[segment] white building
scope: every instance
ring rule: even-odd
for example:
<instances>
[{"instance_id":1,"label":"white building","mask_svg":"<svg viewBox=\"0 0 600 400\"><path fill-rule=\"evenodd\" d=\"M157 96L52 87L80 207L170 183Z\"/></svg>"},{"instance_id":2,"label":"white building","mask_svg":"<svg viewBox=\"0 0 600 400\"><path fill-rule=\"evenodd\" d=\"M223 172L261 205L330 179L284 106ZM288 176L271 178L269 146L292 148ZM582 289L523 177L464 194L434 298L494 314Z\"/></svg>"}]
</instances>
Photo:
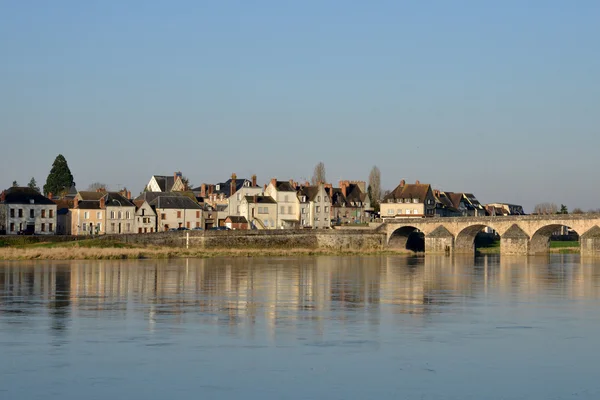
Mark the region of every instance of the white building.
<instances>
[{"instance_id":1,"label":"white building","mask_svg":"<svg viewBox=\"0 0 600 400\"><path fill-rule=\"evenodd\" d=\"M45 197L35 190L27 187L14 187L2 192L0 199L0 231L9 235L15 235L21 233L25 234L48 235L54 235L56 231L57 206L53 201Z\"/></svg>"},{"instance_id":2,"label":"white building","mask_svg":"<svg viewBox=\"0 0 600 400\"><path fill-rule=\"evenodd\" d=\"M157 231L167 231L171 229L185 228L189 229L200 228L204 227L203 216L203 209L199 204L190 198L185 196L171 196L167 195L157 197L148 204L155 210L157 217Z\"/></svg>"},{"instance_id":3,"label":"white building","mask_svg":"<svg viewBox=\"0 0 600 400\"><path fill-rule=\"evenodd\" d=\"M317 186L304 186L299 188L298 193L298 198L300 202L300 223L301 227L309 227L317 229L322 228L331 228L330 213L331 202L323 183Z\"/></svg>"},{"instance_id":4,"label":"white building","mask_svg":"<svg viewBox=\"0 0 600 400\"><path fill-rule=\"evenodd\" d=\"M295 228L300 226L300 202L297 196L296 189L293 184L287 181L277 181L276 179L272 179L265 191L265 196L271 196L276 201L278 206L277 221L276 223L278 228Z\"/></svg>"}]
</instances>

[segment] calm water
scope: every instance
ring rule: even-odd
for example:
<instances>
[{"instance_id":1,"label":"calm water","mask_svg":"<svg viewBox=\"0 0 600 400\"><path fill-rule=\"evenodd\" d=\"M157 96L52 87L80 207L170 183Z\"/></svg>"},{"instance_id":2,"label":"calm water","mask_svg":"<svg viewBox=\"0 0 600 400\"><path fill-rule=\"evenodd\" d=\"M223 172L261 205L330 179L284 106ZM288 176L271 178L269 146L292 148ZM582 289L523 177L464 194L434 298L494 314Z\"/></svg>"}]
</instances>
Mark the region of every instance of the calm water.
<instances>
[{"instance_id":1,"label":"calm water","mask_svg":"<svg viewBox=\"0 0 600 400\"><path fill-rule=\"evenodd\" d=\"M427 399L600 399L600 266L574 256L558 255L539 258L484 258L338 257L153 261L33 262L0 263L0 400L21 399Z\"/></svg>"}]
</instances>

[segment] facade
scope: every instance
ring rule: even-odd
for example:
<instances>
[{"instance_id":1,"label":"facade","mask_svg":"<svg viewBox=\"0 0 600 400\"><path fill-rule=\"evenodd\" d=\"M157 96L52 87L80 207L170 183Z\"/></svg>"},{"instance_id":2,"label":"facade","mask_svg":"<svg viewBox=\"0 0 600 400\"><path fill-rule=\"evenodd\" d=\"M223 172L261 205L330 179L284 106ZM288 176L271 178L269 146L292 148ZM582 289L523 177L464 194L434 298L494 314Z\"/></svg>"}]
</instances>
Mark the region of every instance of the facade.
<instances>
[{"instance_id":1,"label":"facade","mask_svg":"<svg viewBox=\"0 0 600 400\"><path fill-rule=\"evenodd\" d=\"M57 206L57 222L56 235L64 235L71 234L71 213L68 211L73 208L74 202L74 197L70 199L65 198L57 200L53 200Z\"/></svg>"},{"instance_id":2,"label":"facade","mask_svg":"<svg viewBox=\"0 0 600 400\"><path fill-rule=\"evenodd\" d=\"M137 200L133 203L136 205L135 220L135 224L137 233L152 233L156 232L157 226L157 216L155 211L146 200Z\"/></svg>"},{"instance_id":3,"label":"facade","mask_svg":"<svg viewBox=\"0 0 600 400\"><path fill-rule=\"evenodd\" d=\"M295 182L285 181L277 181L276 179L272 179L265 190L264 194L273 198L278 206L276 226L283 229L296 228L300 225L300 202L297 195Z\"/></svg>"},{"instance_id":4,"label":"facade","mask_svg":"<svg viewBox=\"0 0 600 400\"><path fill-rule=\"evenodd\" d=\"M525 215L524 211L522 206L513 204L505 203L492 203L484 205L487 211L488 215L493 216L521 215Z\"/></svg>"},{"instance_id":5,"label":"facade","mask_svg":"<svg viewBox=\"0 0 600 400\"><path fill-rule=\"evenodd\" d=\"M223 185L229 184L229 192L226 194L228 207L227 208L227 212L229 216L241 216L241 205L242 201L245 196L262 195L264 189L256 185L256 176L254 175L251 181L244 179L237 179L235 174L233 174L231 179Z\"/></svg>"},{"instance_id":6,"label":"facade","mask_svg":"<svg viewBox=\"0 0 600 400\"><path fill-rule=\"evenodd\" d=\"M155 210L157 218L157 231L165 231L184 228L189 229L200 228L204 227L203 212L202 206L187 196L177 196L163 195L157 197L148 204Z\"/></svg>"},{"instance_id":7,"label":"facade","mask_svg":"<svg viewBox=\"0 0 600 400\"><path fill-rule=\"evenodd\" d=\"M447 192L442 191L438 190L434 190L435 204L435 208L434 215L437 217L457 217L461 216L461 212L454 205Z\"/></svg>"},{"instance_id":8,"label":"facade","mask_svg":"<svg viewBox=\"0 0 600 400\"><path fill-rule=\"evenodd\" d=\"M60 216L66 221L70 221L70 227L67 234L78 235L126 234L136 232L135 225L135 206L131 200L129 200L130 193L126 191L118 192L107 192L103 189L99 189L95 192L89 191L79 191L74 200L72 208L65 214Z\"/></svg>"},{"instance_id":9,"label":"facade","mask_svg":"<svg viewBox=\"0 0 600 400\"><path fill-rule=\"evenodd\" d=\"M327 185L331 200L331 208L330 217L332 224L340 225L341 224L363 223L368 222L371 218L372 209L370 205L370 201L365 188L367 183L360 181L339 181L339 188L333 188L331 185Z\"/></svg>"},{"instance_id":10,"label":"facade","mask_svg":"<svg viewBox=\"0 0 600 400\"><path fill-rule=\"evenodd\" d=\"M252 196L247 196L242 199L241 210L242 215L248 222L250 229L277 229L278 227L277 221L278 215L278 204L271 196L257 195Z\"/></svg>"},{"instance_id":11,"label":"facade","mask_svg":"<svg viewBox=\"0 0 600 400\"><path fill-rule=\"evenodd\" d=\"M300 209L300 227L307 228L322 229L331 227L330 214L331 203L329 195L325 188L325 185L322 183L316 186L302 186L298 188L298 197Z\"/></svg>"},{"instance_id":12,"label":"facade","mask_svg":"<svg viewBox=\"0 0 600 400\"><path fill-rule=\"evenodd\" d=\"M432 217L435 215L436 205L435 197L430 184L422 184L418 181L414 184L406 184L403 179L398 186L393 191L386 195L380 204L381 216L384 220L392 218L406 218L413 217L417 218Z\"/></svg>"},{"instance_id":13,"label":"facade","mask_svg":"<svg viewBox=\"0 0 600 400\"><path fill-rule=\"evenodd\" d=\"M57 207L55 203L35 190L28 187L12 187L5 191L0 195L0 230L6 234L11 235L21 234L54 235L56 232L57 218Z\"/></svg>"}]
</instances>

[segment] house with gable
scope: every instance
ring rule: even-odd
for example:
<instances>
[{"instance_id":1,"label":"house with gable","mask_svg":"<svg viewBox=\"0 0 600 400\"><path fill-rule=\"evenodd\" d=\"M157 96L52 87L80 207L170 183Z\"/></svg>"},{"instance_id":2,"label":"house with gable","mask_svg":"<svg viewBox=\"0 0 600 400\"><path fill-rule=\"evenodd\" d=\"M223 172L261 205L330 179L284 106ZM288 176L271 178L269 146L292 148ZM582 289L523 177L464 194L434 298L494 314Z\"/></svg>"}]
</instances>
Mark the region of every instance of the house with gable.
<instances>
[{"instance_id":1,"label":"house with gable","mask_svg":"<svg viewBox=\"0 0 600 400\"><path fill-rule=\"evenodd\" d=\"M204 184L191 190L199 197L202 198L204 202L213 206L220 205L226 205L228 215L239 216L242 198L247 195L261 194L263 190L257 184L256 175L253 175L251 180L243 178L237 178L237 174L233 173L230 179L220 183L214 184Z\"/></svg>"},{"instance_id":2,"label":"house with gable","mask_svg":"<svg viewBox=\"0 0 600 400\"><path fill-rule=\"evenodd\" d=\"M107 192L105 189L101 188L95 191L80 191L74 199L72 208L66 217L71 222L70 233L74 235L125 234L135 233L135 205L130 199L130 192L126 190L119 192Z\"/></svg>"},{"instance_id":3,"label":"house with gable","mask_svg":"<svg viewBox=\"0 0 600 400\"><path fill-rule=\"evenodd\" d=\"M159 175L153 175L149 182L146 186L145 191L152 192L172 192L183 191L187 190L185 183L183 182L183 178L182 173L178 171L171 176Z\"/></svg>"},{"instance_id":4,"label":"house with gable","mask_svg":"<svg viewBox=\"0 0 600 400\"><path fill-rule=\"evenodd\" d=\"M157 216L154 208L150 205L148 201L141 199L143 200L134 200L134 204L136 205L135 220L136 227L137 233L152 233L156 232L157 226Z\"/></svg>"},{"instance_id":5,"label":"house with gable","mask_svg":"<svg viewBox=\"0 0 600 400\"><path fill-rule=\"evenodd\" d=\"M427 184L422 184L417 180L415 184L406 184L403 179L394 190L384 197L380 205L380 211L382 219L415 217L416 218L431 217L435 216L436 202L431 185Z\"/></svg>"},{"instance_id":6,"label":"house with gable","mask_svg":"<svg viewBox=\"0 0 600 400\"><path fill-rule=\"evenodd\" d=\"M181 228L191 229L204 227L203 206L197 202L194 194L190 191L178 191L169 193L155 192L144 192L134 200L140 205L136 213L136 218L142 218L142 228L150 229L154 216L156 223L154 231L158 232ZM149 209L143 205L145 201L153 211L154 215L147 210ZM144 216L147 222L144 224Z\"/></svg>"},{"instance_id":7,"label":"house with gable","mask_svg":"<svg viewBox=\"0 0 600 400\"><path fill-rule=\"evenodd\" d=\"M299 201L300 211L300 227L318 229L320 228L331 228L330 214L331 202L324 183L320 183L319 185L311 186L307 184L298 186L297 191L297 196Z\"/></svg>"},{"instance_id":8,"label":"house with gable","mask_svg":"<svg viewBox=\"0 0 600 400\"><path fill-rule=\"evenodd\" d=\"M273 197L265 195L254 195L252 196L246 196L242 199L241 208L241 217L244 217L248 223L250 229L257 229L261 230L266 229L278 229L277 219L278 217L278 204Z\"/></svg>"},{"instance_id":9,"label":"house with gable","mask_svg":"<svg viewBox=\"0 0 600 400\"><path fill-rule=\"evenodd\" d=\"M296 190L296 183L292 181L279 181L273 177L264 191L265 196L270 196L276 201L278 208L276 226L281 229L289 229L298 228L300 224L300 204Z\"/></svg>"},{"instance_id":10,"label":"house with gable","mask_svg":"<svg viewBox=\"0 0 600 400\"><path fill-rule=\"evenodd\" d=\"M330 185L326 185L330 193L331 203L331 222L338 225L340 224L363 223L369 221L372 210L369 197L366 191L366 182L360 181L346 181L339 181L339 188L334 188Z\"/></svg>"}]
</instances>

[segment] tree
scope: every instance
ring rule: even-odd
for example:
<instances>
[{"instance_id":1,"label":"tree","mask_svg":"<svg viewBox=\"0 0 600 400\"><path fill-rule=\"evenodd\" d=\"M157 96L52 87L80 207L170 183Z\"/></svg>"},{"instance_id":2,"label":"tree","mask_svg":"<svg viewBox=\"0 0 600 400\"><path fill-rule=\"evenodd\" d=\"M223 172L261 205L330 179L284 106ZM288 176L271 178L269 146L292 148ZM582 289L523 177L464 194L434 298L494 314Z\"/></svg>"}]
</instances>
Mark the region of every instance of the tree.
<instances>
[{"instance_id":1,"label":"tree","mask_svg":"<svg viewBox=\"0 0 600 400\"><path fill-rule=\"evenodd\" d=\"M555 214L558 212L558 208L556 204L547 202L545 203L541 203L537 204L534 208L534 213L537 214L543 214L547 215L551 214Z\"/></svg>"},{"instance_id":2,"label":"tree","mask_svg":"<svg viewBox=\"0 0 600 400\"><path fill-rule=\"evenodd\" d=\"M373 166L369 175L368 185L369 191L369 197L373 206L378 206L381 198L381 174L379 169L377 166Z\"/></svg>"},{"instance_id":3,"label":"tree","mask_svg":"<svg viewBox=\"0 0 600 400\"><path fill-rule=\"evenodd\" d=\"M37 185L37 183L34 177L33 176L28 184L28 187L32 189L33 189L39 193L40 192L40 188Z\"/></svg>"},{"instance_id":4,"label":"tree","mask_svg":"<svg viewBox=\"0 0 600 400\"><path fill-rule=\"evenodd\" d=\"M326 177L325 166L323 162L320 162L315 166L311 182L314 187L320 183L325 183L326 181Z\"/></svg>"},{"instance_id":5,"label":"tree","mask_svg":"<svg viewBox=\"0 0 600 400\"><path fill-rule=\"evenodd\" d=\"M15 179L12 183L12 187L18 187L19 185L17 181Z\"/></svg>"},{"instance_id":6,"label":"tree","mask_svg":"<svg viewBox=\"0 0 600 400\"><path fill-rule=\"evenodd\" d=\"M562 204L561 203L560 209L558 213L559 214L568 214L568 209L566 205Z\"/></svg>"},{"instance_id":7,"label":"tree","mask_svg":"<svg viewBox=\"0 0 600 400\"><path fill-rule=\"evenodd\" d=\"M47 178L46 183L44 186L44 195L48 195L50 193L60 194L68 190L73 184L73 176L63 155L59 154L54 161L50 172Z\"/></svg>"},{"instance_id":8,"label":"tree","mask_svg":"<svg viewBox=\"0 0 600 400\"><path fill-rule=\"evenodd\" d=\"M187 177L182 175L181 178L181 180L184 186L184 191L186 191L190 190L192 185Z\"/></svg>"},{"instance_id":9,"label":"tree","mask_svg":"<svg viewBox=\"0 0 600 400\"><path fill-rule=\"evenodd\" d=\"M99 189L106 189L107 187L107 185L103 183L99 182L94 182L88 186L87 191L96 191Z\"/></svg>"},{"instance_id":10,"label":"tree","mask_svg":"<svg viewBox=\"0 0 600 400\"><path fill-rule=\"evenodd\" d=\"M572 214L584 214L584 211L580 208L577 207L572 210Z\"/></svg>"}]
</instances>

